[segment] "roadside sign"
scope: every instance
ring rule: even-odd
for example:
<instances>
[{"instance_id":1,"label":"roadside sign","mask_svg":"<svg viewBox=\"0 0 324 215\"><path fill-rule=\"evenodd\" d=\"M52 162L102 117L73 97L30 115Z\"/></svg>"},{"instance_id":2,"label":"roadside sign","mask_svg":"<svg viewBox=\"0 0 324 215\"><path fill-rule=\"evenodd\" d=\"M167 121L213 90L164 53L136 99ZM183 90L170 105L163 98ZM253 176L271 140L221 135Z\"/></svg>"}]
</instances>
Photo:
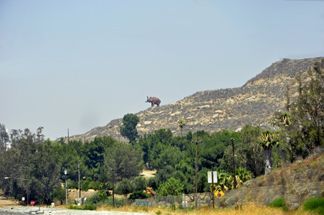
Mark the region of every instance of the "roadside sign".
<instances>
[{"instance_id":1,"label":"roadside sign","mask_svg":"<svg viewBox=\"0 0 324 215\"><path fill-rule=\"evenodd\" d=\"M136 205L149 205L149 202L136 202Z\"/></svg>"},{"instance_id":2,"label":"roadside sign","mask_svg":"<svg viewBox=\"0 0 324 215\"><path fill-rule=\"evenodd\" d=\"M213 179L213 183L217 183L217 171L211 171L213 172L209 171L208 172L207 174L208 178L208 183L212 183L212 177ZM213 178L212 176L213 173Z\"/></svg>"},{"instance_id":3,"label":"roadside sign","mask_svg":"<svg viewBox=\"0 0 324 215\"><path fill-rule=\"evenodd\" d=\"M25 201L25 197L22 197L22 201Z\"/></svg>"},{"instance_id":4,"label":"roadside sign","mask_svg":"<svg viewBox=\"0 0 324 215\"><path fill-rule=\"evenodd\" d=\"M35 205L35 202L33 201L32 200L30 204L33 206Z\"/></svg>"},{"instance_id":5,"label":"roadside sign","mask_svg":"<svg viewBox=\"0 0 324 215\"><path fill-rule=\"evenodd\" d=\"M144 205L148 206L149 205L149 201L151 200L147 199L136 199L136 205L142 205L146 206Z\"/></svg>"},{"instance_id":6,"label":"roadside sign","mask_svg":"<svg viewBox=\"0 0 324 215\"><path fill-rule=\"evenodd\" d=\"M224 193L221 189L220 187L218 190L217 188L217 191L213 194L218 198L222 198L222 196L226 195Z\"/></svg>"}]
</instances>

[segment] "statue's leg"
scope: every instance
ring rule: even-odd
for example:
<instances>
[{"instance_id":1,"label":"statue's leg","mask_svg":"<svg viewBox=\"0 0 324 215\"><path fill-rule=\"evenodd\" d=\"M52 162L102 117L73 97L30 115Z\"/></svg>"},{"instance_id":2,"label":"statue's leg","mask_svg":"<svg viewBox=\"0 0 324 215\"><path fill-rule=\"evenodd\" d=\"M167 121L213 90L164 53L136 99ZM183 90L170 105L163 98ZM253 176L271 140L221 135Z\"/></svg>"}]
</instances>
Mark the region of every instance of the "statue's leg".
<instances>
[{"instance_id":1,"label":"statue's leg","mask_svg":"<svg viewBox=\"0 0 324 215\"><path fill-rule=\"evenodd\" d=\"M154 105L154 102L151 102L151 107L155 106Z\"/></svg>"}]
</instances>

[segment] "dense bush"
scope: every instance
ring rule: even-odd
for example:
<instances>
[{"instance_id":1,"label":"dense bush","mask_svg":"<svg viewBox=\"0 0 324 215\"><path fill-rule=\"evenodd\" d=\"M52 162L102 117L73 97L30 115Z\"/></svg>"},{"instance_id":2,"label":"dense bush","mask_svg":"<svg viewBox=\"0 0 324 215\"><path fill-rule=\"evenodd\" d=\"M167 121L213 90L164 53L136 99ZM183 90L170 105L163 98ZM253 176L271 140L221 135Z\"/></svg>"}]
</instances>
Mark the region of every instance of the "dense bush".
<instances>
[{"instance_id":1,"label":"dense bush","mask_svg":"<svg viewBox=\"0 0 324 215\"><path fill-rule=\"evenodd\" d=\"M146 195L147 194L141 191L134 191L134 192L130 194L129 199L135 200L136 199L144 199L149 197Z\"/></svg>"},{"instance_id":2,"label":"dense bush","mask_svg":"<svg viewBox=\"0 0 324 215\"><path fill-rule=\"evenodd\" d=\"M77 181L69 180L71 179L67 180L67 185L68 189L78 189L78 182Z\"/></svg>"},{"instance_id":3,"label":"dense bush","mask_svg":"<svg viewBox=\"0 0 324 215\"><path fill-rule=\"evenodd\" d=\"M92 203L98 203L103 201L107 199L107 193L103 190L101 191L96 194L92 196L87 199L87 202Z\"/></svg>"},{"instance_id":4,"label":"dense bush","mask_svg":"<svg viewBox=\"0 0 324 215\"><path fill-rule=\"evenodd\" d=\"M51 197L51 199L56 200L62 201L65 200L66 196L65 189L61 187L62 188L59 188L53 191L55 192L52 192Z\"/></svg>"},{"instance_id":5,"label":"dense bush","mask_svg":"<svg viewBox=\"0 0 324 215\"><path fill-rule=\"evenodd\" d=\"M182 194L184 189L183 190L184 185L182 184L180 180L174 179L176 178L171 177L171 178L166 181L166 182L159 186L158 192L157 190L158 195L163 196L174 195L178 195Z\"/></svg>"},{"instance_id":6,"label":"dense bush","mask_svg":"<svg viewBox=\"0 0 324 215\"><path fill-rule=\"evenodd\" d=\"M308 211L310 211L314 213L324 215L324 199L322 198L313 198L311 199L310 199L304 202L303 206L303 210Z\"/></svg>"},{"instance_id":7,"label":"dense bush","mask_svg":"<svg viewBox=\"0 0 324 215\"><path fill-rule=\"evenodd\" d=\"M97 208L97 206L92 203L88 203L90 204L85 204L85 205L81 207L82 206L71 205L67 208L69 209L80 210L96 210Z\"/></svg>"},{"instance_id":8,"label":"dense bush","mask_svg":"<svg viewBox=\"0 0 324 215\"><path fill-rule=\"evenodd\" d=\"M278 198L269 203L270 208L271 207L280 208L284 210L288 210L287 206L286 208L286 203L284 199L285 198Z\"/></svg>"},{"instance_id":9,"label":"dense bush","mask_svg":"<svg viewBox=\"0 0 324 215\"><path fill-rule=\"evenodd\" d=\"M88 203L90 204L86 204L83 206L83 210L96 210L97 208L97 206L92 203Z\"/></svg>"},{"instance_id":10,"label":"dense bush","mask_svg":"<svg viewBox=\"0 0 324 215\"><path fill-rule=\"evenodd\" d=\"M144 177L140 176L141 177L137 177L131 181L132 186L135 192L136 191L141 191L145 190L147 185L147 181Z\"/></svg>"},{"instance_id":11,"label":"dense bush","mask_svg":"<svg viewBox=\"0 0 324 215\"><path fill-rule=\"evenodd\" d=\"M130 180L126 179L128 178L123 178L121 182L118 185L115 191L116 194L120 194L120 195L124 194L126 196L127 194L132 192L133 190L132 184L131 184Z\"/></svg>"},{"instance_id":12,"label":"dense bush","mask_svg":"<svg viewBox=\"0 0 324 215\"><path fill-rule=\"evenodd\" d=\"M86 201L90 203L92 202L93 203L99 203L100 202L100 198L98 194L96 194L88 198L87 199Z\"/></svg>"}]
</instances>

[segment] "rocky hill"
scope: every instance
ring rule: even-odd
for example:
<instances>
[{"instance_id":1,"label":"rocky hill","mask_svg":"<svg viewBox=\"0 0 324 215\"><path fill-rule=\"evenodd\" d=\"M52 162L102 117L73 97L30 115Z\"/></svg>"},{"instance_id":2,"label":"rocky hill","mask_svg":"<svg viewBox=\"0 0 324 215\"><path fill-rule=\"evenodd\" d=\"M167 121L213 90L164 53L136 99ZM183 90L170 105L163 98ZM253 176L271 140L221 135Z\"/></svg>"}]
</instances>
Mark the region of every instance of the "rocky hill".
<instances>
[{"instance_id":1,"label":"rocky hill","mask_svg":"<svg viewBox=\"0 0 324 215\"><path fill-rule=\"evenodd\" d=\"M260 176L245 183L244 186L234 191L231 198L232 204L240 204L240 201L246 202L248 201L255 200L259 203L267 205L270 202L278 198L283 197L285 200L289 209L296 209L302 205L302 203L309 199L318 197L323 198L324 194L324 147L318 147L313 150L312 155L304 159L300 159L292 163L282 163L280 168L276 169L268 175ZM229 199L227 194L227 198L222 199L223 205L228 205Z\"/></svg>"},{"instance_id":2,"label":"rocky hill","mask_svg":"<svg viewBox=\"0 0 324 215\"><path fill-rule=\"evenodd\" d=\"M213 133L224 129L239 130L246 124L255 125L259 125L266 121L277 110L284 109L286 85L297 75L299 71L304 72L313 66L315 62L323 58L311 58L296 60L285 59L274 63L259 74L248 81L244 86L237 88L213 90L198 92L181 100L174 103L157 107L151 107L143 111L136 113L140 120L136 128L141 136L146 133L152 133L156 130L163 128L170 129L174 135L180 135L180 130L177 123L179 120L183 120L187 123L183 130L183 135L190 131L204 130ZM122 123L122 118L113 120L105 126L101 127L97 127L84 134L70 137L70 139L75 140L81 139L83 141L92 140L96 137L101 136L110 136L120 141L128 142L120 135L119 128Z\"/></svg>"}]
</instances>

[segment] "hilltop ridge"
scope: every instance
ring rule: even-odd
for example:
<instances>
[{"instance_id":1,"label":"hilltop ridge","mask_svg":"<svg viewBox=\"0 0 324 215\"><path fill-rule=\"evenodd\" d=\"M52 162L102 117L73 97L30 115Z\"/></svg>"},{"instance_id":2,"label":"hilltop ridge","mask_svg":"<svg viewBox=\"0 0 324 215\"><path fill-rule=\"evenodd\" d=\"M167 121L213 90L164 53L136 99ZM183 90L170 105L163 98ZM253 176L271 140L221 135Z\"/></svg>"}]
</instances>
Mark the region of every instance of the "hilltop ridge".
<instances>
[{"instance_id":1,"label":"hilltop ridge","mask_svg":"<svg viewBox=\"0 0 324 215\"><path fill-rule=\"evenodd\" d=\"M294 60L286 59L274 63L248 81L242 87L204 91L198 92L174 103L157 107L151 107L135 114L139 117L139 122L137 128L139 135L151 133L161 128L170 129L174 135L180 135L180 130L177 123L179 120L183 120L187 123L183 130L183 135L190 131L204 130L212 133L226 129L235 130L239 131L246 123L254 126L259 125L272 116L275 111L284 109L285 99L284 97L287 85L300 71L304 72L312 67L316 61L323 59L323 57L316 58ZM84 134L70 137L70 140L76 140L89 141L100 136L110 136L120 141L129 142L120 135L119 127L122 123L122 118L110 121L106 126L94 128Z\"/></svg>"}]
</instances>

